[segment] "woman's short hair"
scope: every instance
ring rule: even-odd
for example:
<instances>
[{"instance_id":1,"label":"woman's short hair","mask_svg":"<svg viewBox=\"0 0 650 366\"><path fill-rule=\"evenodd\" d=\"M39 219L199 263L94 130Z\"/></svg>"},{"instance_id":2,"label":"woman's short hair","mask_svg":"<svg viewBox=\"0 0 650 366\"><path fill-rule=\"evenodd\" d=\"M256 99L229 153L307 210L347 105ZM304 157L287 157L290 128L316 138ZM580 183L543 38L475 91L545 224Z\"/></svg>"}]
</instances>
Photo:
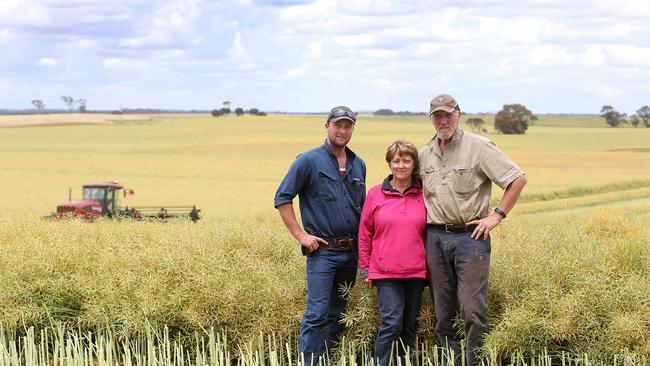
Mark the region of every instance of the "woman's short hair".
<instances>
[{"instance_id":1,"label":"woman's short hair","mask_svg":"<svg viewBox=\"0 0 650 366\"><path fill-rule=\"evenodd\" d=\"M416 147L410 142L405 140L398 140L389 145L386 154L386 162L389 164L394 157L398 155L405 155L410 156L413 160L414 164L413 171L413 175L417 177L419 176L419 166L418 151Z\"/></svg>"}]
</instances>

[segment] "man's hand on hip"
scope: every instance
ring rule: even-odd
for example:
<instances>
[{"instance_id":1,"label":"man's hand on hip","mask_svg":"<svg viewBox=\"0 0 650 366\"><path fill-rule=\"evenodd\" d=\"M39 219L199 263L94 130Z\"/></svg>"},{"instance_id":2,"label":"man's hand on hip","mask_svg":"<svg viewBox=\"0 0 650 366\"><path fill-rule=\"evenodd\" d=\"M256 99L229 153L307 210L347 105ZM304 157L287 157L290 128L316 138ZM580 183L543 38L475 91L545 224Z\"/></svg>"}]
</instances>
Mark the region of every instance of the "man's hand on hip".
<instances>
[{"instance_id":1,"label":"man's hand on hip","mask_svg":"<svg viewBox=\"0 0 650 366\"><path fill-rule=\"evenodd\" d=\"M490 231L500 223L504 219L498 214L493 212L493 213L483 219L471 221L465 224L470 225L476 224L477 226L472 233L471 238L479 241L482 235L483 240L487 240Z\"/></svg>"},{"instance_id":2,"label":"man's hand on hip","mask_svg":"<svg viewBox=\"0 0 650 366\"><path fill-rule=\"evenodd\" d=\"M329 244L324 239L305 233L304 234L300 236L299 241L302 246L308 249L309 249L310 254L311 253L317 250L321 244L325 245Z\"/></svg>"}]
</instances>

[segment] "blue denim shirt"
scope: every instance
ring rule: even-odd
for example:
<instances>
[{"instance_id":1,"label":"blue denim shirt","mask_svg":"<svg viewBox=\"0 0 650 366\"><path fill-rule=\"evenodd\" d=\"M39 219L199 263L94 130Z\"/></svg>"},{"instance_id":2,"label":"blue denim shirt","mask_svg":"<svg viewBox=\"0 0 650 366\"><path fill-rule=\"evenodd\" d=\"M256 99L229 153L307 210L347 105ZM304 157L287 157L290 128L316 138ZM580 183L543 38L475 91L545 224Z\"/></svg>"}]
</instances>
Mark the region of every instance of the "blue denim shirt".
<instances>
[{"instance_id":1,"label":"blue denim shirt","mask_svg":"<svg viewBox=\"0 0 650 366\"><path fill-rule=\"evenodd\" d=\"M347 157L345 178L341 176L339 169L338 162L327 141L322 145L310 150L298 156L277 189L274 202L276 208L280 205L292 202L294 197L298 194L301 216L304 229L309 234L324 238L334 238L352 235L356 237L358 233L361 211L366 195L365 185L366 169L364 161L346 147L345 149Z\"/></svg>"}]
</instances>

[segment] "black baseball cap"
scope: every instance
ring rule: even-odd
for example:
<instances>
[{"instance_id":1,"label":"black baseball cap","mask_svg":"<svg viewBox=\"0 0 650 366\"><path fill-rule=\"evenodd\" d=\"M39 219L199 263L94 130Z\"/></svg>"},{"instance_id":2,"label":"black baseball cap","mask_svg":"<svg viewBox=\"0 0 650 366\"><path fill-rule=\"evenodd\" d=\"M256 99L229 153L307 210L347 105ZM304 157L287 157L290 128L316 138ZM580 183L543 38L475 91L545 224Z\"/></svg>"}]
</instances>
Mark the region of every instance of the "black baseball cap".
<instances>
[{"instance_id":1,"label":"black baseball cap","mask_svg":"<svg viewBox=\"0 0 650 366\"><path fill-rule=\"evenodd\" d=\"M332 108L328 116L327 121L328 123L332 123L341 120L346 119L350 121L354 124L356 124L356 113L349 108L345 106L339 106Z\"/></svg>"}]
</instances>

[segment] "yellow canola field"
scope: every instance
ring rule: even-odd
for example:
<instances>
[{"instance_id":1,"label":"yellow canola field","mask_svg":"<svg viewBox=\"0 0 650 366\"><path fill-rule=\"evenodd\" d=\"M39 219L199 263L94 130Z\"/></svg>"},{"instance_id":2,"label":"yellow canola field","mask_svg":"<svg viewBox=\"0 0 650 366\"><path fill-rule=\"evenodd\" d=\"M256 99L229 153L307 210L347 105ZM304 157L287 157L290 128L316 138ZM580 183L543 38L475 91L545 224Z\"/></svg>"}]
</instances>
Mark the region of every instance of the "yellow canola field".
<instances>
[{"instance_id":1,"label":"yellow canola field","mask_svg":"<svg viewBox=\"0 0 650 366\"><path fill-rule=\"evenodd\" d=\"M75 199L79 197L81 183L104 180L116 180L135 190L135 195L122 200L122 205L179 205L196 204L206 217L245 217L273 212L273 198L276 187L297 154L322 143L325 138L324 115L304 115L234 116L215 118L209 116L165 115L143 120L104 124L72 125L66 124L17 128L0 128L0 215L44 215L54 210L57 203L67 200L69 186ZM575 126L583 126L592 118L592 128L572 127L570 116L540 116L540 120L530 127L525 135L500 135L492 130L490 117L486 117L489 132L484 133L525 170L530 182L523 195L544 195L622 183L650 181L650 128L603 128L602 118L577 116ZM400 137L422 147L433 135L433 128L426 116L376 117L361 115L359 119L350 147L366 161L368 169L367 186L378 184L388 172L384 158L386 146Z\"/></svg>"}]
</instances>

